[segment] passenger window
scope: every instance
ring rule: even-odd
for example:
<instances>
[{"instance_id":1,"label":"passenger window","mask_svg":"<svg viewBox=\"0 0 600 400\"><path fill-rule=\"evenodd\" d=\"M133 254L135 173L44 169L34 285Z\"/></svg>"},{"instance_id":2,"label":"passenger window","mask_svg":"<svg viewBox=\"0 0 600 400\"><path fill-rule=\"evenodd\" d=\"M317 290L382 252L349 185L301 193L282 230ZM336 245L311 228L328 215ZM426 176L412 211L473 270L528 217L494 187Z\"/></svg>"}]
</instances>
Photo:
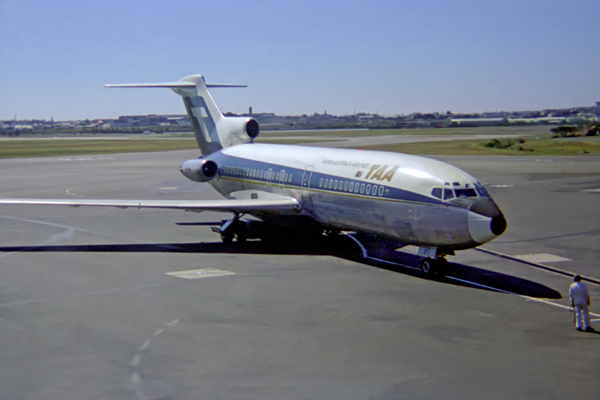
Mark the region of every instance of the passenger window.
<instances>
[{"instance_id":1,"label":"passenger window","mask_svg":"<svg viewBox=\"0 0 600 400\"><path fill-rule=\"evenodd\" d=\"M319 183L319 187L322 187L323 185L323 178L320 178Z\"/></svg>"},{"instance_id":2,"label":"passenger window","mask_svg":"<svg viewBox=\"0 0 600 400\"><path fill-rule=\"evenodd\" d=\"M331 189L332 189L334 180L332 179L330 179L329 182L328 188Z\"/></svg>"},{"instance_id":3,"label":"passenger window","mask_svg":"<svg viewBox=\"0 0 600 400\"><path fill-rule=\"evenodd\" d=\"M448 188L445 188L444 191L444 200L447 200L455 198L453 190Z\"/></svg>"},{"instance_id":4,"label":"passenger window","mask_svg":"<svg viewBox=\"0 0 600 400\"><path fill-rule=\"evenodd\" d=\"M348 191L348 181L345 181L344 184L344 189L342 190L347 191Z\"/></svg>"},{"instance_id":5,"label":"passenger window","mask_svg":"<svg viewBox=\"0 0 600 400\"><path fill-rule=\"evenodd\" d=\"M335 180L334 183L334 190L337 190L338 186L338 180Z\"/></svg>"},{"instance_id":6,"label":"passenger window","mask_svg":"<svg viewBox=\"0 0 600 400\"><path fill-rule=\"evenodd\" d=\"M354 189L354 193L358 193L359 191L359 185L360 187L359 183L356 183Z\"/></svg>"},{"instance_id":7,"label":"passenger window","mask_svg":"<svg viewBox=\"0 0 600 400\"><path fill-rule=\"evenodd\" d=\"M366 194L369 195L371 190L371 186L369 183L366 187Z\"/></svg>"},{"instance_id":8,"label":"passenger window","mask_svg":"<svg viewBox=\"0 0 600 400\"><path fill-rule=\"evenodd\" d=\"M442 199L442 188L433 188L432 193L431 192L432 196L433 196L437 198Z\"/></svg>"},{"instance_id":9,"label":"passenger window","mask_svg":"<svg viewBox=\"0 0 600 400\"><path fill-rule=\"evenodd\" d=\"M349 185L349 192L353 192L354 183L352 182L350 182Z\"/></svg>"},{"instance_id":10,"label":"passenger window","mask_svg":"<svg viewBox=\"0 0 600 400\"><path fill-rule=\"evenodd\" d=\"M383 195L384 191L384 186L379 186L378 195L381 196Z\"/></svg>"},{"instance_id":11,"label":"passenger window","mask_svg":"<svg viewBox=\"0 0 600 400\"><path fill-rule=\"evenodd\" d=\"M363 194L365 189L365 185L364 183L360 185L360 193Z\"/></svg>"}]
</instances>

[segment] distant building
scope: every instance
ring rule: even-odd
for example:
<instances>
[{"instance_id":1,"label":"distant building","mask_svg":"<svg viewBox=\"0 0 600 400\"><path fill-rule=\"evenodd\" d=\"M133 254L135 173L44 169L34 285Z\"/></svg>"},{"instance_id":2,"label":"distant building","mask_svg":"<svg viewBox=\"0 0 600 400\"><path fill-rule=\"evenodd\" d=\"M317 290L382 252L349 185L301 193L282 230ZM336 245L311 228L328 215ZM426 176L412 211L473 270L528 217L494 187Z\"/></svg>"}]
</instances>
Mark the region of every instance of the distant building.
<instances>
[{"instance_id":1,"label":"distant building","mask_svg":"<svg viewBox=\"0 0 600 400\"><path fill-rule=\"evenodd\" d=\"M509 122L507 118L467 118L461 119L457 118L455 119L450 119L451 126L466 126L464 127L471 126L469 127L478 126L491 126L504 124L508 124Z\"/></svg>"}]
</instances>

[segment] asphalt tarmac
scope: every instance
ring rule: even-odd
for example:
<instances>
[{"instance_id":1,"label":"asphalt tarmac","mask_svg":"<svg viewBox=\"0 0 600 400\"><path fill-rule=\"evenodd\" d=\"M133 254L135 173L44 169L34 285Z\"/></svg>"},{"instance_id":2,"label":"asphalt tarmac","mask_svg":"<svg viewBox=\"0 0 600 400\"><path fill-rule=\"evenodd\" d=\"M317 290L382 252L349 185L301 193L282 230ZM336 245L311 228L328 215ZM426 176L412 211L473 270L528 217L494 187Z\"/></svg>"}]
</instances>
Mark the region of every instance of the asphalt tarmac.
<instances>
[{"instance_id":1,"label":"asphalt tarmac","mask_svg":"<svg viewBox=\"0 0 600 400\"><path fill-rule=\"evenodd\" d=\"M456 254L446 275L427 279L415 268L419 260L401 253L370 252L368 260L357 258L352 239L270 246L251 241L244 249L222 244L209 225L227 217L223 214L152 210L18 206L0 206L0 399L401 399L538 399L597 398L600 391L600 335L575 331L567 292L572 272L600 281L600 157L441 157L482 180L508 219L508 231L482 248L552 267L554 272L473 249ZM0 160L0 196L45 198L216 199L220 196L208 185L189 182L177 170L182 161L199 156L196 150L99 156ZM593 325L600 330L600 286L588 282L592 298ZM168 273L191 271L182 278Z\"/></svg>"}]
</instances>

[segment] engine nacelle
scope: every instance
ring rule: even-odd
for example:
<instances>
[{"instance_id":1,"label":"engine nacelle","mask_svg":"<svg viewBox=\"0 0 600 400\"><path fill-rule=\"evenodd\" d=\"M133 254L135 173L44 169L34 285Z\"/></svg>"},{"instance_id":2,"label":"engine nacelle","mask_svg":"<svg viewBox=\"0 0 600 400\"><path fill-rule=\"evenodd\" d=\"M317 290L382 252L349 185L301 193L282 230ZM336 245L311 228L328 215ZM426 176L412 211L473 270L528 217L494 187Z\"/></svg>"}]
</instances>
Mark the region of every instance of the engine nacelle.
<instances>
[{"instance_id":1,"label":"engine nacelle","mask_svg":"<svg viewBox=\"0 0 600 400\"><path fill-rule=\"evenodd\" d=\"M198 182L206 182L213 179L217 175L218 171L218 165L213 160L199 158L185 161L180 168L181 173L190 180Z\"/></svg>"},{"instance_id":2,"label":"engine nacelle","mask_svg":"<svg viewBox=\"0 0 600 400\"><path fill-rule=\"evenodd\" d=\"M249 118L246 123L244 127L245 132L250 138L255 139L259 136L260 130L259 124L255 119L251 118Z\"/></svg>"},{"instance_id":3,"label":"engine nacelle","mask_svg":"<svg viewBox=\"0 0 600 400\"><path fill-rule=\"evenodd\" d=\"M219 127L224 132L228 132L227 137L221 137L222 144L225 146L235 145L248 142L248 139L253 140L259 136L260 130L259 124L254 118L234 117L226 117L222 119Z\"/></svg>"}]
</instances>

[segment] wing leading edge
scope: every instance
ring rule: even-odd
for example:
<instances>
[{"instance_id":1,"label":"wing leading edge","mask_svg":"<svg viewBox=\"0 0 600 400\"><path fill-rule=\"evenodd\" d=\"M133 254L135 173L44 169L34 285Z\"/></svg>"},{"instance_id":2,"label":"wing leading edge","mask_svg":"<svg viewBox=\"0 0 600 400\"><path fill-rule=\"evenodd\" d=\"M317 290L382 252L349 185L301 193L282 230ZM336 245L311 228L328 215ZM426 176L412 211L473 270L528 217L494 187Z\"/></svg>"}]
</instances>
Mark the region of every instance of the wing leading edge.
<instances>
[{"instance_id":1,"label":"wing leading edge","mask_svg":"<svg viewBox=\"0 0 600 400\"><path fill-rule=\"evenodd\" d=\"M104 207L129 208L133 207L138 208L174 209L194 212L209 211L244 213L258 213L267 212L288 213L292 214L301 211L301 206L295 198L284 198L257 200L145 200L120 200L98 199L80 199L76 200L64 199L0 199L0 204L35 205L55 205L77 207L83 206Z\"/></svg>"}]
</instances>

